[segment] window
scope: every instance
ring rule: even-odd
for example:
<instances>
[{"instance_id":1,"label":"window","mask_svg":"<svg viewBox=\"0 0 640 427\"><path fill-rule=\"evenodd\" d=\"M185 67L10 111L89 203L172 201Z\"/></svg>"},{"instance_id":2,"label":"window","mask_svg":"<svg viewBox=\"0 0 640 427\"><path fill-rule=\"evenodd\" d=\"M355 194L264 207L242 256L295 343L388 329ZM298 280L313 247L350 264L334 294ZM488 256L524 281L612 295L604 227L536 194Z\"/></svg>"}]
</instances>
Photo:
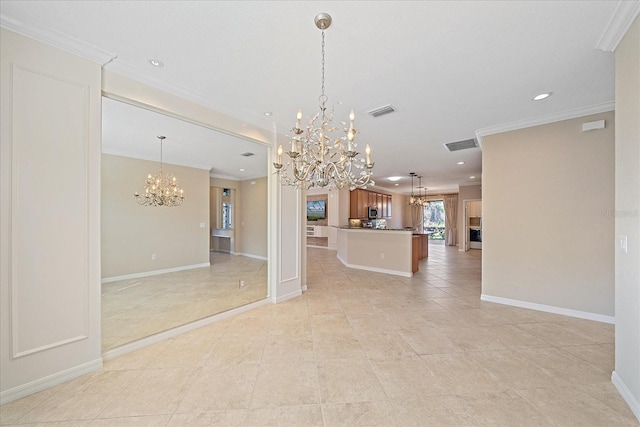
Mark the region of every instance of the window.
<instances>
[{"instance_id":1,"label":"window","mask_svg":"<svg viewBox=\"0 0 640 427\"><path fill-rule=\"evenodd\" d=\"M228 202L223 202L222 205L222 228L225 229L232 229L232 204Z\"/></svg>"},{"instance_id":2,"label":"window","mask_svg":"<svg viewBox=\"0 0 640 427\"><path fill-rule=\"evenodd\" d=\"M423 230L434 232L428 236L430 240L444 240L445 236L445 213L443 200L434 200L428 202L423 211Z\"/></svg>"}]
</instances>

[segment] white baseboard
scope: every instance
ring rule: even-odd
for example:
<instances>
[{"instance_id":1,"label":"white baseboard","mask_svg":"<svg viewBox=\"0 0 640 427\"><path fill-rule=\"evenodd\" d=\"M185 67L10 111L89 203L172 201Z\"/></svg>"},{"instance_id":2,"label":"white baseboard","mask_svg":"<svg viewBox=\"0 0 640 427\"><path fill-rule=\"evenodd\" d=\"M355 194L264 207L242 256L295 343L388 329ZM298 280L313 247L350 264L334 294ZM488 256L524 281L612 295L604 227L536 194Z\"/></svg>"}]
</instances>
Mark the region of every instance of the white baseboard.
<instances>
[{"instance_id":1,"label":"white baseboard","mask_svg":"<svg viewBox=\"0 0 640 427\"><path fill-rule=\"evenodd\" d=\"M303 284L301 288L302 292L308 291L306 290L308 289L306 283L304 286Z\"/></svg>"},{"instance_id":2,"label":"white baseboard","mask_svg":"<svg viewBox=\"0 0 640 427\"><path fill-rule=\"evenodd\" d=\"M638 420L640 421L640 401L636 400L631 392L627 386L623 381L617 374L616 371L612 371L611 381L630 408Z\"/></svg>"},{"instance_id":3,"label":"white baseboard","mask_svg":"<svg viewBox=\"0 0 640 427\"><path fill-rule=\"evenodd\" d=\"M481 294L481 300L484 301L513 306L556 314L600 322L604 323L615 324L615 317L570 309L523 301Z\"/></svg>"},{"instance_id":4,"label":"white baseboard","mask_svg":"<svg viewBox=\"0 0 640 427\"><path fill-rule=\"evenodd\" d=\"M303 288L299 289L284 295L275 297L275 295L272 299L273 303L277 304L300 296L302 295L302 289Z\"/></svg>"},{"instance_id":5,"label":"white baseboard","mask_svg":"<svg viewBox=\"0 0 640 427\"><path fill-rule=\"evenodd\" d=\"M261 256L252 254L244 253L234 253L232 254L237 255L251 258L261 260L267 261L269 259L265 256Z\"/></svg>"},{"instance_id":6,"label":"white baseboard","mask_svg":"<svg viewBox=\"0 0 640 427\"><path fill-rule=\"evenodd\" d=\"M108 283L116 281L133 279L152 276L162 274L187 270L206 267L210 266L209 262L205 263L178 267L160 270L151 271L111 277L102 279L100 283Z\"/></svg>"},{"instance_id":7,"label":"white baseboard","mask_svg":"<svg viewBox=\"0 0 640 427\"><path fill-rule=\"evenodd\" d=\"M404 277L413 277L413 273L409 273L401 271L395 270L383 269L374 267L358 265L346 263L340 256L337 256L337 259L345 266L349 268L364 270L374 272L396 275Z\"/></svg>"},{"instance_id":8,"label":"white baseboard","mask_svg":"<svg viewBox=\"0 0 640 427\"><path fill-rule=\"evenodd\" d=\"M143 348L167 339L172 338L207 325L226 319L272 302L268 299L264 299L240 307L211 316L171 329L161 332L109 350L102 354L102 359L106 361Z\"/></svg>"},{"instance_id":9,"label":"white baseboard","mask_svg":"<svg viewBox=\"0 0 640 427\"><path fill-rule=\"evenodd\" d=\"M102 359L100 358L68 369L7 390L0 393L0 406L10 402L35 393L54 386L76 378L85 374L102 369Z\"/></svg>"}]
</instances>

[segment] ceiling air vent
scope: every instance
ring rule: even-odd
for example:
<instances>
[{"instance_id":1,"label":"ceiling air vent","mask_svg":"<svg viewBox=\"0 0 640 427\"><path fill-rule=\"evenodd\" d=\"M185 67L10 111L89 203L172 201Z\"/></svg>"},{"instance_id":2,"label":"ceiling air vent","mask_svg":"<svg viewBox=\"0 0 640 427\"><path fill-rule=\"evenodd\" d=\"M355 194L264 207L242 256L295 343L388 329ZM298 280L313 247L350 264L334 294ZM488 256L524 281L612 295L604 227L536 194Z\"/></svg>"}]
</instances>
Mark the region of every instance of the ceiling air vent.
<instances>
[{"instance_id":1,"label":"ceiling air vent","mask_svg":"<svg viewBox=\"0 0 640 427\"><path fill-rule=\"evenodd\" d=\"M368 115L369 114L374 117L378 117L387 114L391 113L396 111L394 107L392 105L388 104L387 105L368 111Z\"/></svg>"},{"instance_id":2,"label":"ceiling air vent","mask_svg":"<svg viewBox=\"0 0 640 427\"><path fill-rule=\"evenodd\" d=\"M468 149L477 147L477 141L474 139L468 139L470 140L466 140L455 142L447 143L443 144L447 150L451 152Z\"/></svg>"},{"instance_id":3,"label":"ceiling air vent","mask_svg":"<svg viewBox=\"0 0 640 427\"><path fill-rule=\"evenodd\" d=\"M249 157L254 155L254 153L250 152L244 152L239 155L246 157Z\"/></svg>"}]
</instances>

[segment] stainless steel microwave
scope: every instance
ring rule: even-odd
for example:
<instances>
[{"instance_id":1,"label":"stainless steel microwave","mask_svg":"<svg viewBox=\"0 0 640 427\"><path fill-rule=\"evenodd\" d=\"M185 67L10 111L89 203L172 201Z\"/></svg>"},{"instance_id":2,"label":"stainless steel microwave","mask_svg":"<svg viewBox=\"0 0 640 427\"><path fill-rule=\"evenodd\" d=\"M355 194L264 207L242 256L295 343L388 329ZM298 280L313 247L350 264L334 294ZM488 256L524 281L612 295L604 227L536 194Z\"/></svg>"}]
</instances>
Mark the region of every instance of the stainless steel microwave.
<instances>
[{"instance_id":1,"label":"stainless steel microwave","mask_svg":"<svg viewBox=\"0 0 640 427\"><path fill-rule=\"evenodd\" d=\"M370 219L374 219L378 217L378 211L377 207L373 206L374 207L368 207L368 218Z\"/></svg>"}]
</instances>

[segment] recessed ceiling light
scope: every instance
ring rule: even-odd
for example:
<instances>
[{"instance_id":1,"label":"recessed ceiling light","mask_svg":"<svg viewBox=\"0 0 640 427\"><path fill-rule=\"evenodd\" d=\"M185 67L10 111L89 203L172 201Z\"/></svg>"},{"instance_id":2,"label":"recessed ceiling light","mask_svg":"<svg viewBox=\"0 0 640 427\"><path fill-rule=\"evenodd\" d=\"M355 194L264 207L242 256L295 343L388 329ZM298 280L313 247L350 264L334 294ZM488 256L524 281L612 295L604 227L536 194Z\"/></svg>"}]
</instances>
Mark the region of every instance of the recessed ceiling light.
<instances>
[{"instance_id":1,"label":"recessed ceiling light","mask_svg":"<svg viewBox=\"0 0 640 427\"><path fill-rule=\"evenodd\" d=\"M549 97L553 94L552 92L548 92L546 93L542 93L537 95L532 98L532 100L537 101L543 100Z\"/></svg>"},{"instance_id":2,"label":"recessed ceiling light","mask_svg":"<svg viewBox=\"0 0 640 427\"><path fill-rule=\"evenodd\" d=\"M244 172L245 170L246 169L242 168L241 167L240 172Z\"/></svg>"},{"instance_id":3,"label":"recessed ceiling light","mask_svg":"<svg viewBox=\"0 0 640 427\"><path fill-rule=\"evenodd\" d=\"M464 161L460 161L456 163L459 165L463 165L466 163Z\"/></svg>"},{"instance_id":4,"label":"recessed ceiling light","mask_svg":"<svg viewBox=\"0 0 640 427\"><path fill-rule=\"evenodd\" d=\"M396 183L393 185L398 186L399 186L399 183Z\"/></svg>"},{"instance_id":5,"label":"recessed ceiling light","mask_svg":"<svg viewBox=\"0 0 640 427\"><path fill-rule=\"evenodd\" d=\"M394 182L397 181L398 181L403 177L397 176L390 176L392 177L388 177L387 179Z\"/></svg>"},{"instance_id":6,"label":"recessed ceiling light","mask_svg":"<svg viewBox=\"0 0 640 427\"><path fill-rule=\"evenodd\" d=\"M475 176L471 176L468 178L472 179L475 179Z\"/></svg>"},{"instance_id":7,"label":"recessed ceiling light","mask_svg":"<svg viewBox=\"0 0 640 427\"><path fill-rule=\"evenodd\" d=\"M273 113L269 111L263 113L265 114L263 115L268 116L272 116Z\"/></svg>"},{"instance_id":8,"label":"recessed ceiling light","mask_svg":"<svg viewBox=\"0 0 640 427\"><path fill-rule=\"evenodd\" d=\"M161 68L164 67L164 63L161 60L152 58L148 60L150 64L154 66L155 67Z\"/></svg>"}]
</instances>

